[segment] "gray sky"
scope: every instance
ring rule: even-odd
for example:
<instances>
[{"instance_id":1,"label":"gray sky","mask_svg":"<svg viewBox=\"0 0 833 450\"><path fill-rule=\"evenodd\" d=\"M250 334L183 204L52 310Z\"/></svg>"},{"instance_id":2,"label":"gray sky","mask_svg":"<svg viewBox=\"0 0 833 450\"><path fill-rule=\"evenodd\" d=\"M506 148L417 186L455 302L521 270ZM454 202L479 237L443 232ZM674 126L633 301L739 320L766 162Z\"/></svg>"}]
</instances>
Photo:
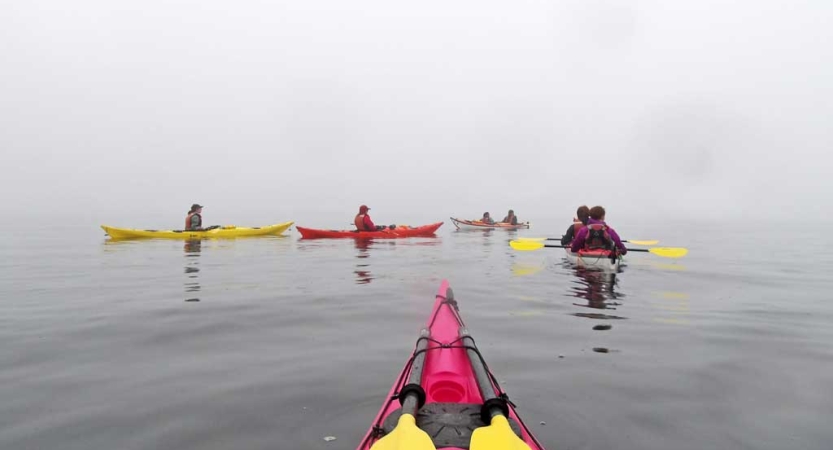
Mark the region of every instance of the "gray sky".
<instances>
[{"instance_id":1,"label":"gray sky","mask_svg":"<svg viewBox=\"0 0 833 450\"><path fill-rule=\"evenodd\" d=\"M361 202L371 205L379 222L432 222L453 215L474 217L486 210L499 217L511 206L523 219L554 218L568 221L578 203L602 204L620 217L785 218L795 214L825 215L821 203L828 203L833 87L833 3L826 1L673 1L669 0L465 1L157 1L4 1L0 18L0 194L6 218L49 212L122 226L178 226L192 201L207 204L214 223L297 221L313 226L344 226Z\"/></svg>"}]
</instances>

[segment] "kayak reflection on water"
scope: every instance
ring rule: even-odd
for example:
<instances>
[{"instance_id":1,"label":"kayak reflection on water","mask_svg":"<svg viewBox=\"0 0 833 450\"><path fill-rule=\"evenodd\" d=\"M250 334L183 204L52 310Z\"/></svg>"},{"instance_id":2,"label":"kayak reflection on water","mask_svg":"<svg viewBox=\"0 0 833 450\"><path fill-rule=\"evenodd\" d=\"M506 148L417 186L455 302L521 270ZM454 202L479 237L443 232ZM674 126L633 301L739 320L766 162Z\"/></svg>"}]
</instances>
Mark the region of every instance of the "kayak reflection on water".
<instances>
[{"instance_id":1,"label":"kayak reflection on water","mask_svg":"<svg viewBox=\"0 0 833 450\"><path fill-rule=\"evenodd\" d=\"M184 285L186 296L185 302L200 302L199 298L193 296L201 290L201 286L197 280L199 271L199 259L202 241L200 240L187 240L184 245L184 252L186 259L186 263L184 271L187 277Z\"/></svg>"},{"instance_id":2,"label":"kayak reflection on water","mask_svg":"<svg viewBox=\"0 0 833 450\"><path fill-rule=\"evenodd\" d=\"M610 310L616 310L621 303L617 300L625 296L624 294L615 292L615 288L617 284L616 274L607 272L590 270L582 268L576 268L574 272L576 278L570 288L568 295L573 297L587 299L587 304L573 303L573 305L588 308ZM602 314L594 314L594 316L606 316ZM581 314L575 314L586 317L588 315ZM610 316L609 318L623 318Z\"/></svg>"},{"instance_id":3,"label":"kayak reflection on water","mask_svg":"<svg viewBox=\"0 0 833 450\"><path fill-rule=\"evenodd\" d=\"M359 260L356 265L356 269L354 272L357 278L356 284L368 284L374 279L371 273L368 269L369 265L369 261L366 260L370 257L369 250L373 243L373 239L354 239L355 247L358 251L356 256Z\"/></svg>"},{"instance_id":4,"label":"kayak reflection on water","mask_svg":"<svg viewBox=\"0 0 833 450\"><path fill-rule=\"evenodd\" d=\"M377 257L375 260L377 264L377 268L381 267L385 270L383 276L389 276L397 270L390 265L384 263L391 261L385 258L390 258L394 251L410 251L406 248L421 247L433 247L438 245L442 242L440 238L435 238L406 240L363 238L356 238L352 241L357 252L355 256L357 260L354 270L356 278L356 284L368 284L379 275L374 276L370 269L370 263L371 253L375 252Z\"/></svg>"}]
</instances>

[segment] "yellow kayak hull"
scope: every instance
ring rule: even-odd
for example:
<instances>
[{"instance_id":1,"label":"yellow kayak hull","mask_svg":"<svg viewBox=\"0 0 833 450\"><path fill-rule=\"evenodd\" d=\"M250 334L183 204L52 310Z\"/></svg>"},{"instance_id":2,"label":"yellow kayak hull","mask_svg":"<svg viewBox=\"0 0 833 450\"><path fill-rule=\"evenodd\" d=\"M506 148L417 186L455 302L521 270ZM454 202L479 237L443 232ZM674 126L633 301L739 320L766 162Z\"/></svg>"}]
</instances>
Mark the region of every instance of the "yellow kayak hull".
<instances>
[{"instance_id":1,"label":"yellow kayak hull","mask_svg":"<svg viewBox=\"0 0 833 450\"><path fill-rule=\"evenodd\" d=\"M290 228L294 222L284 223L252 228L229 226L224 226L213 230L203 231L161 230L144 230L119 228L102 225L100 226L112 239L129 239L152 238L177 239L191 240L202 239L226 239L233 238L278 235Z\"/></svg>"}]
</instances>

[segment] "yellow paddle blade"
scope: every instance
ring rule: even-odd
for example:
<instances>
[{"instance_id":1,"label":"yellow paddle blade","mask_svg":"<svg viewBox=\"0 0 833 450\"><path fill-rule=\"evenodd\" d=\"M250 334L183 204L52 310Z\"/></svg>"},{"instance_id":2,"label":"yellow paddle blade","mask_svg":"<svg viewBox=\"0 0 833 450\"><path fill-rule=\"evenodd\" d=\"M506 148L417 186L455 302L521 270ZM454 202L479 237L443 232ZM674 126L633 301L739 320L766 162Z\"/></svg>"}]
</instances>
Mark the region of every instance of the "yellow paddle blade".
<instances>
[{"instance_id":1,"label":"yellow paddle blade","mask_svg":"<svg viewBox=\"0 0 833 450\"><path fill-rule=\"evenodd\" d=\"M540 264L535 264L535 265L513 262L511 266L511 271L514 276L524 276L533 275L541 271L544 267Z\"/></svg>"},{"instance_id":2,"label":"yellow paddle blade","mask_svg":"<svg viewBox=\"0 0 833 450\"><path fill-rule=\"evenodd\" d=\"M531 251L540 249L544 247L545 243L541 241L531 241L511 240L510 245L514 250L523 251Z\"/></svg>"},{"instance_id":3,"label":"yellow paddle blade","mask_svg":"<svg viewBox=\"0 0 833 450\"><path fill-rule=\"evenodd\" d=\"M648 246L652 245L656 245L660 242L657 240L628 240L627 242L632 244Z\"/></svg>"},{"instance_id":4,"label":"yellow paddle blade","mask_svg":"<svg viewBox=\"0 0 833 450\"><path fill-rule=\"evenodd\" d=\"M655 247L647 250L651 253L662 257L671 258L680 258L684 256L688 253L688 249L684 248Z\"/></svg>"},{"instance_id":5,"label":"yellow paddle blade","mask_svg":"<svg viewBox=\"0 0 833 450\"><path fill-rule=\"evenodd\" d=\"M416 426L414 416L409 414L402 414L399 419L396 427L389 433L381 439L372 445L371 450L437 450L430 437L427 433Z\"/></svg>"},{"instance_id":6,"label":"yellow paddle blade","mask_svg":"<svg viewBox=\"0 0 833 450\"><path fill-rule=\"evenodd\" d=\"M501 415L495 415L491 421L491 425L478 428L473 432L470 444L470 450L531 450L529 446L514 433L511 429L507 419Z\"/></svg>"},{"instance_id":7,"label":"yellow paddle blade","mask_svg":"<svg viewBox=\"0 0 833 450\"><path fill-rule=\"evenodd\" d=\"M547 240L547 238L539 237L530 237L526 238L522 237L517 239L519 241L540 241L542 242Z\"/></svg>"}]
</instances>

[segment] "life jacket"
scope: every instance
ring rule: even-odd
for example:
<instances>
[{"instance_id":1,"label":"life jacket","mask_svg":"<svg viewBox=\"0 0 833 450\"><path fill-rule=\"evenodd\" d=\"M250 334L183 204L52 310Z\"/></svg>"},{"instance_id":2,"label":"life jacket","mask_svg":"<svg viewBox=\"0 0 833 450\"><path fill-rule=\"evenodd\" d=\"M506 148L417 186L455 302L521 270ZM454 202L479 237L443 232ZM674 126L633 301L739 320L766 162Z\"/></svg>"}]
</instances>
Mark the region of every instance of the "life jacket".
<instances>
[{"instance_id":1,"label":"life jacket","mask_svg":"<svg viewBox=\"0 0 833 450\"><path fill-rule=\"evenodd\" d=\"M358 231L376 231L374 230L367 230L364 223L365 214L357 214L354 220L354 224L356 227Z\"/></svg>"},{"instance_id":2,"label":"life jacket","mask_svg":"<svg viewBox=\"0 0 833 450\"><path fill-rule=\"evenodd\" d=\"M191 230L191 220L193 216L198 216L200 220L200 226L202 226L202 219L201 214L194 212L188 214L186 218L184 230Z\"/></svg>"},{"instance_id":3,"label":"life jacket","mask_svg":"<svg viewBox=\"0 0 833 450\"><path fill-rule=\"evenodd\" d=\"M599 249L612 250L614 246L614 243L608 232L608 227L603 224L586 224L587 232L584 247L585 250L597 250Z\"/></svg>"},{"instance_id":4,"label":"life jacket","mask_svg":"<svg viewBox=\"0 0 833 450\"><path fill-rule=\"evenodd\" d=\"M573 236L576 236L582 227L583 228L585 225L580 221L574 221L573 228L574 232Z\"/></svg>"}]
</instances>

